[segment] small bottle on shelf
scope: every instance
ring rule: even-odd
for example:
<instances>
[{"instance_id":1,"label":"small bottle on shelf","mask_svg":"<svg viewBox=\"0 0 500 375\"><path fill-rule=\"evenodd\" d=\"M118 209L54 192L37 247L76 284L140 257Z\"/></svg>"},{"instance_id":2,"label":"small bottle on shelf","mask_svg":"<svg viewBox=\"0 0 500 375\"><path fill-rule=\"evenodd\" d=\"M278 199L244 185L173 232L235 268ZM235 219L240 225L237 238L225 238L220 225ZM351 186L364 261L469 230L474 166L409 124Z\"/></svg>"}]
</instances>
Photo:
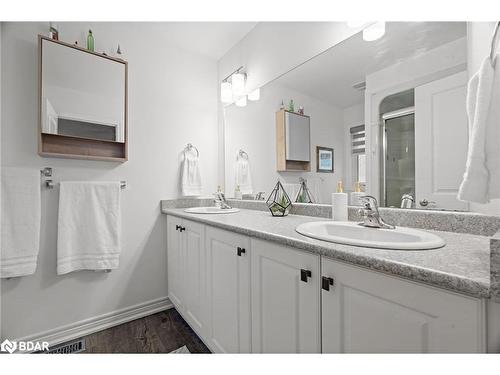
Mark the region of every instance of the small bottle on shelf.
<instances>
[{"instance_id":1,"label":"small bottle on shelf","mask_svg":"<svg viewBox=\"0 0 500 375\"><path fill-rule=\"evenodd\" d=\"M87 49L90 51L94 52L94 39L93 35L92 30L89 30L89 32L87 38Z\"/></svg>"}]
</instances>

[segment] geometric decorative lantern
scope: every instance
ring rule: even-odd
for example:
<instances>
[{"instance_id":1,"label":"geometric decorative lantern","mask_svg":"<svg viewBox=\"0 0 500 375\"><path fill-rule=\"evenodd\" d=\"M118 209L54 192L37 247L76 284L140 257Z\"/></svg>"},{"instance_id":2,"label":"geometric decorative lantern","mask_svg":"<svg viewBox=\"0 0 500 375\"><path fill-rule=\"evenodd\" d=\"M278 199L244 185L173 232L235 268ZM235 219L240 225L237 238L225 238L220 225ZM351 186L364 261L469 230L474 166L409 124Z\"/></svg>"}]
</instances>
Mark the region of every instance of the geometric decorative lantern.
<instances>
[{"instance_id":1,"label":"geometric decorative lantern","mask_svg":"<svg viewBox=\"0 0 500 375\"><path fill-rule=\"evenodd\" d=\"M280 181L278 180L277 184L276 184L268 198L266 202L267 206L271 212L272 216L284 216L288 215L292 205L292 203L290 199L282 185Z\"/></svg>"},{"instance_id":2,"label":"geometric decorative lantern","mask_svg":"<svg viewBox=\"0 0 500 375\"><path fill-rule=\"evenodd\" d=\"M314 203L314 199L311 192L307 185L307 180L300 178L300 180L301 186L297 195L296 198L295 202L300 203Z\"/></svg>"}]
</instances>

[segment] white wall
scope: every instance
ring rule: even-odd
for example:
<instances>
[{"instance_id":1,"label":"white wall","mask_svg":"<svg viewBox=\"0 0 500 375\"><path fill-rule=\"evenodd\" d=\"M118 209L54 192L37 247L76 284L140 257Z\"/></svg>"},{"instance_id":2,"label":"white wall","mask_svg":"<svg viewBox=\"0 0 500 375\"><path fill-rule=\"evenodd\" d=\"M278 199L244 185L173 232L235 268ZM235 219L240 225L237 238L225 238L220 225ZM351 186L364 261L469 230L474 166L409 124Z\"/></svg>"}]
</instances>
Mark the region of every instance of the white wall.
<instances>
[{"instance_id":1,"label":"white wall","mask_svg":"<svg viewBox=\"0 0 500 375\"><path fill-rule=\"evenodd\" d=\"M468 72L470 77L476 73L485 57L489 55L491 39L495 24L494 22L468 22L467 27L468 38L467 42L468 54ZM500 213L500 199L496 199L487 204L470 203L470 207L472 211L481 213L499 215ZM497 54L500 50L500 48L497 48Z\"/></svg>"},{"instance_id":2,"label":"white wall","mask_svg":"<svg viewBox=\"0 0 500 375\"><path fill-rule=\"evenodd\" d=\"M362 28L350 28L343 22L260 22L237 44L231 49L219 60L218 65L219 80L223 79L239 67L243 65L248 75L247 82L247 87L249 91L262 86L331 47L357 33ZM222 147L219 151L219 184L224 186L225 174L225 157L224 150ZM222 108L219 104L219 139L222 144L224 137L224 125L222 121Z\"/></svg>"},{"instance_id":3,"label":"white wall","mask_svg":"<svg viewBox=\"0 0 500 375\"><path fill-rule=\"evenodd\" d=\"M225 124L226 182L226 191L228 196L233 196L235 183L235 170L236 156L239 149L245 150L249 156L254 192L264 191L269 195L278 178L287 183L299 183L299 177L306 178L313 194L323 203L329 203L337 181L343 178L344 157L343 119L341 110L317 99L312 98L301 93L279 85L275 82L261 88L261 99L256 102L248 102L247 107L237 107L233 105L226 108ZM301 104L305 109L305 114L310 116L311 136L311 172L307 173L299 172L276 172L276 145L275 114L279 107L282 100L287 104L290 99L294 100L296 111ZM320 146L334 148L334 173L316 173L316 146Z\"/></svg>"},{"instance_id":4,"label":"white wall","mask_svg":"<svg viewBox=\"0 0 500 375\"><path fill-rule=\"evenodd\" d=\"M34 275L2 282L1 337L16 338L37 333L166 296L167 292L165 219L160 213L160 200L179 196L179 153L189 141L198 147L202 160L204 191L207 195L216 189L217 141L217 67L214 61L165 44L161 35L148 33L147 27L135 24L83 23L60 23L61 39L68 41L78 40L83 46L86 32L90 26L95 37L96 50L114 51L119 42L129 66L129 161L122 164L64 159L42 158L37 155L37 33L46 33L48 25L44 23L5 23L2 32L2 135L2 166L17 166L38 170L45 166L53 166L56 180L126 180L129 187L122 195L123 246L119 269L107 274L84 271L56 277L56 243L58 190L42 190L42 213L41 244L37 270Z\"/></svg>"}]
</instances>

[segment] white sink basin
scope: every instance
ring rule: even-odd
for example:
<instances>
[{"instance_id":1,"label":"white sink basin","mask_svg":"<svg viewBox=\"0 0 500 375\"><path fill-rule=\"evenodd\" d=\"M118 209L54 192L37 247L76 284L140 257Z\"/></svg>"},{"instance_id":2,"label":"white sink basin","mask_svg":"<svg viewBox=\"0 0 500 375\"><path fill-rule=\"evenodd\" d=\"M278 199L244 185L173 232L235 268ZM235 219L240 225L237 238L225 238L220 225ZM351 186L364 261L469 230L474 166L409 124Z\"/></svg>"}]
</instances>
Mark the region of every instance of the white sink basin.
<instances>
[{"instance_id":1,"label":"white sink basin","mask_svg":"<svg viewBox=\"0 0 500 375\"><path fill-rule=\"evenodd\" d=\"M439 248L445 246L445 241L437 235L421 230L398 227L395 229L390 229L368 228L353 222L331 221L322 221L320 222L312 222L301 224L296 227L296 231L301 234L306 236L325 241L343 244L373 248L403 250L425 250Z\"/></svg>"},{"instance_id":2,"label":"white sink basin","mask_svg":"<svg viewBox=\"0 0 500 375\"><path fill-rule=\"evenodd\" d=\"M188 213L203 214L227 214L239 212L239 209L236 208L224 209L217 207L212 206L210 207L198 207L188 208L184 210L184 211Z\"/></svg>"}]
</instances>

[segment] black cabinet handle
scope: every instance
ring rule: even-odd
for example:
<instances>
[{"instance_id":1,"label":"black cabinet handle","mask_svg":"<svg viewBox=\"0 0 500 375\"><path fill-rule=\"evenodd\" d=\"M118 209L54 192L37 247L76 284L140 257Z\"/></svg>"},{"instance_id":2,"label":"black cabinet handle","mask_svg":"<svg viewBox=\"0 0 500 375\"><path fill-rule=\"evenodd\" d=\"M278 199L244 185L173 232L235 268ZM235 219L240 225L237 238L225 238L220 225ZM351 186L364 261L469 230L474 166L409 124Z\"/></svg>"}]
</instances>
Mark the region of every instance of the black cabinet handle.
<instances>
[{"instance_id":1,"label":"black cabinet handle","mask_svg":"<svg viewBox=\"0 0 500 375\"><path fill-rule=\"evenodd\" d=\"M330 290L330 286L333 286L334 284L334 279L330 277L327 277L323 276L322 279L322 289L329 291Z\"/></svg>"},{"instance_id":2,"label":"black cabinet handle","mask_svg":"<svg viewBox=\"0 0 500 375\"><path fill-rule=\"evenodd\" d=\"M180 230L181 228L181 226L180 225L176 225L176 230Z\"/></svg>"},{"instance_id":3,"label":"black cabinet handle","mask_svg":"<svg viewBox=\"0 0 500 375\"><path fill-rule=\"evenodd\" d=\"M309 270L301 269L300 271L300 275L301 281L306 282L308 281L308 277L311 277L312 275L311 271Z\"/></svg>"},{"instance_id":4,"label":"black cabinet handle","mask_svg":"<svg viewBox=\"0 0 500 375\"><path fill-rule=\"evenodd\" d=\"M237 255L240 256L244 253L246 253L246 249L245 248L237 247Z\"/></svg>"},{"instance_id":5,"label":"black cabinet handle","mask_svg":"<svg viewBox=\"0 0 500 375\"><path fill-rule=\"evenodd\" d=\"M186 228L184 227L180 227L180 232L182 232L186 230Z\"/></svg>"}]
</instances>

